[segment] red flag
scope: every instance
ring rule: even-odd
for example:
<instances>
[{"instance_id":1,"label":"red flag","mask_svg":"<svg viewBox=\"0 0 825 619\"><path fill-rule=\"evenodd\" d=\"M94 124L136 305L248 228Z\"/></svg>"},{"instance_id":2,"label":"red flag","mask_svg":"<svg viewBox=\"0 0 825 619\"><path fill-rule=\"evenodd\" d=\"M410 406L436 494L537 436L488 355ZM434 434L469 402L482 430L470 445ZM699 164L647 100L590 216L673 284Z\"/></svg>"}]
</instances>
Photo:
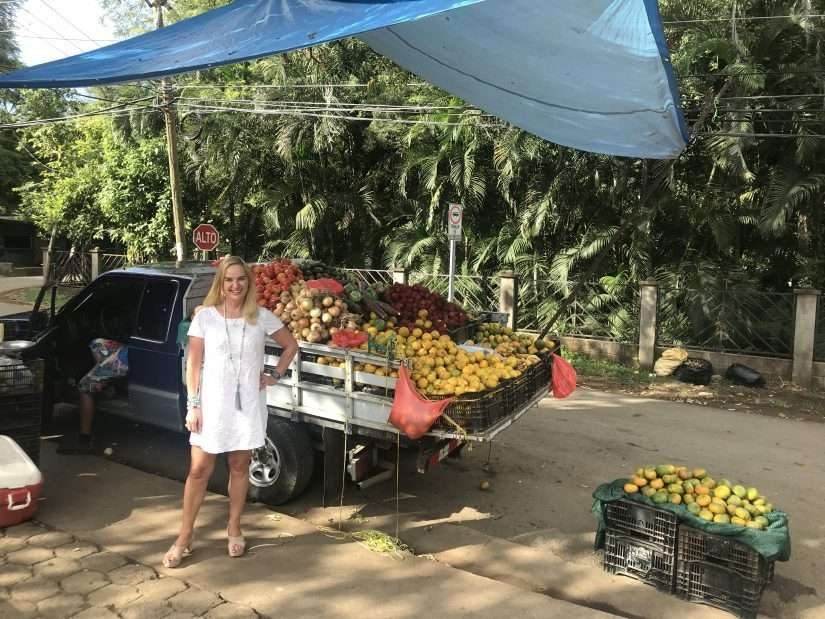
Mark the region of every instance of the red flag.
<instances>
[{"instance_id":1,"label":"red flag","mask_svg":"<svg viewBox=\"0 0 825 619\"><path fill-rule=\"evenodd\" d=\"M415 440L424 435L441 415L454 398L435 401L426 399L419 394L412 383L407 368L402 364L399 370L399 374L396 384L394 400L389 418L389 422L404 433L409 438Z\"/></svg>"},{"instance_id":2,"label":"red flag","mask_svg":"<svg viewBox=\"0 0 825 619\"><path fill-rule=\"evenodd\" d=\"M551 390L554 397L561 399L567 397L575 391L577 384L577 374L572 365L560 356L554 353L552 356L552 377Z\"/></svg>"}]
</instances>

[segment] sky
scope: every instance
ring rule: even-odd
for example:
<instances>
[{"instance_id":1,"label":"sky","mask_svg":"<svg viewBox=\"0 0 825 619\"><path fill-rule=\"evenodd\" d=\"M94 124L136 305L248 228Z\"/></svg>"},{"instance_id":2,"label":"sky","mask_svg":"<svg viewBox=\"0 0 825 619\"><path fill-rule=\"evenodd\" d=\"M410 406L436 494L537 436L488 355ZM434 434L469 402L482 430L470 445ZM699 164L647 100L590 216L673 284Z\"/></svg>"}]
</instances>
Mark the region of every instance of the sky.
<instances>
[{"instance_id":1,"label":"sky","mask_svg":"<svg viewBox=\"0 0 825 619\"><path fill-rule=\"evenodd\" d=\"M102 22L103 12L97 0L24 0L18 13L15 31L16 39L21 51L21 61L27 65L33 65L62 58L107 45L115 40L110 27Z\"/></svg>"}]
</instances>

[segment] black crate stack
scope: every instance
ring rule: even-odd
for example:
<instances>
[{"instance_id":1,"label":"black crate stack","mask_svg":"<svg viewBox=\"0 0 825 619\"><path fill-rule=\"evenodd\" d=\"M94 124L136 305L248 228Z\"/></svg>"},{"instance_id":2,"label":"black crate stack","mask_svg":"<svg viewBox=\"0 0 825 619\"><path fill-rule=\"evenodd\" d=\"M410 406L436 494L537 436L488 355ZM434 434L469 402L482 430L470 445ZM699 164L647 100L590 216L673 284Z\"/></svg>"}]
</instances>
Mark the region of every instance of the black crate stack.
<instances>
[{"instance_id":1,"label":"black crate stack","mask_svg":"<svg viewBox=\"0 0 825 619\"><path fill-rule=\"evenodd\" d=\"M626 575L651 585L664 592L672 593L674 589L678 527L678 520L675 514L633 502L620 500L606 504L605 512L606 534L603 568L609 573Z\"/></svg>"},{"instance_id":2,"label":"black crate stack","mask_svg":"<svg viewBox=\"0 0 825 619\"><path fill-rule=\"evenodd\" d=\"M39 464L43 384L43 360L18 361L14 359L12 364L0 365L0 434L9 436L18 443L35 464Z\"/></svg>"},{"instance_id":3,"label":"black crate stack","mask_svg":"<svg viewBox=\"0 0 825 619\"><path fill-rule=\"evenodd\" d=\"M756 619L763 589L773 578L774 563L767 561L757 552L745 545L717 535L711 535L683 524L679 529L676 580L676 594L688 600L703 603L728 611L743 619Z\"/></svg>"}]
</instances>

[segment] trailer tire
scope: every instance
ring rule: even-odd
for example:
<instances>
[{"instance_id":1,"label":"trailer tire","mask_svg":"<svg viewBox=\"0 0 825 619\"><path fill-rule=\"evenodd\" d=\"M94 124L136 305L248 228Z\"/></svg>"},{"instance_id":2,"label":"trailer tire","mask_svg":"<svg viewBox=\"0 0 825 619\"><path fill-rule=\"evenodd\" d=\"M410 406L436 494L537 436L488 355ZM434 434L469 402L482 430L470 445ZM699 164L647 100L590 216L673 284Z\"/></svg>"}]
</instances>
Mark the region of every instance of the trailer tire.
<instances>
[{"instance_id":1,"label":"trailer tire","mask_svg":"<svg viewBox=\"0 0 825 619\"><path fill-rule=\"evenodd\" d=\"M250 500L271 505L279 505L285 503L301 494L306 488L312 476L314 465L314 452L309 436L301 426L287 420L271 415L268 418L266 442L263 448L254 450L250 464L249 485L248 495Z\"/></svg>"}]
</instances>

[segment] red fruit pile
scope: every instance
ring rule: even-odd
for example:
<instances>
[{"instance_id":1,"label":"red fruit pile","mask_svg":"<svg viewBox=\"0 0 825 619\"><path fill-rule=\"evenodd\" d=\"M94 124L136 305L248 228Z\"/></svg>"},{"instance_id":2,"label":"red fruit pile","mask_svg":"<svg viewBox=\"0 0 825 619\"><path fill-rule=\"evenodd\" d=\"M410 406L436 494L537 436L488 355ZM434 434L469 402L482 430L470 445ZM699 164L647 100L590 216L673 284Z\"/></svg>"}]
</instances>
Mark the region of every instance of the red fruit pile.
<instances>
[{"instance_id":1,"label":"red fruit pile","mask_svg":"<svg viewBox=\"0 0 825 619\"><path fill-rule=\"evenodd\" d=\"M467 322L467 314L461 307L454 303L449 302L443 297L418 284L411 286L400 284L393 284L384 291L384 299L398 311L400 315L399 326L405 326L411 329L417 326L427 329L433 329L442 333L463 325Z\"/></svg>"},{"instance_id":2,"label":"red fruit pile","mask_svg":"<svg viewBox=\"0 0 825 619\"><path fill-rule=\"evenodd\" d=\"M290 291L290 286L295 282L304 278L298 267L288 259L283 258L264 265L256 265L252 268L255 278L255 285L257 292L257 304L272 310L280 301L281 292Z\"/></svg>"}]
</instances>

